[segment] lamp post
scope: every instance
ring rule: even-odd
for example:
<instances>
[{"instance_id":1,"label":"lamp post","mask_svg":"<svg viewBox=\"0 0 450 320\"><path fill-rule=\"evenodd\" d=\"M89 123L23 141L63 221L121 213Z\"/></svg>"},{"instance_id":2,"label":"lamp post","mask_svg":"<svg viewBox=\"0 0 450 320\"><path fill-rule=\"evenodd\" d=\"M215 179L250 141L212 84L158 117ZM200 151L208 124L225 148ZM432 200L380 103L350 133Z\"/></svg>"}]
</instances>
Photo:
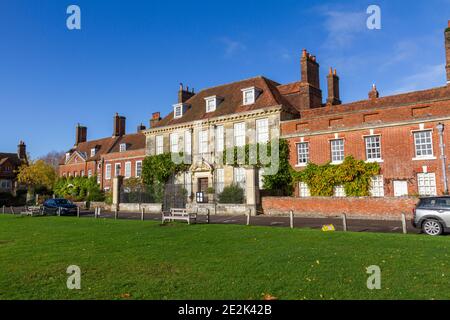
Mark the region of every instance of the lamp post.
<instances>
[{"instance_id":1,"label":"lamp post","mask_svg":"<svg viewBox=\"0 0 450 320\"><path fill-rule=\"evenodd\" d=\"M448 194L448 185L447 181L446 162L445 150L444 137L443 138L445 126L441 123L437 124L437 128L439 136L440 145L440 149L441 157L440 155L441 161L443 178L444 186L444 194Z\"/></svg>"}]
</instances>

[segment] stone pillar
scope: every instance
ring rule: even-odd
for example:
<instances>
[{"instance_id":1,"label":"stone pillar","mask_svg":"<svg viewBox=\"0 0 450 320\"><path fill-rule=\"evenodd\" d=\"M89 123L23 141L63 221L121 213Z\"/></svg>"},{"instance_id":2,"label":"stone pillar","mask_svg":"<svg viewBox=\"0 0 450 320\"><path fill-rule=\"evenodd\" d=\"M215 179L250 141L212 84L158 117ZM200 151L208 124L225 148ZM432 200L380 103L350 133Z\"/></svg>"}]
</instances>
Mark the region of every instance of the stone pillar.
<instances>
[{"instance_id":1,"label":"stone pillar","mask_svg":"<svg viewBox=\"0 0 450 320\"><path fill-rule=\"evenodd\" d=\"M251 214L255 216L257 215L256 209L259 204L259 188L257 178L257 169L254 167L250 167L246 168L246 184L245 190L246 202L247 206L251 209Z\"/></svg>"},{"instance_id":2,"label":"stone pillar","mask_svg":"<svg viewBox=\"0 0 450 320\"><path fill-rule=\"evenodd\" d=\"M119 176L120 177L115 177L113 180L113 191L112 189L113 197L113 202L112 200L113 208L111 209L119 209L120 199L120 190L122 185L123 177Z\"/></svg>"}]
</instances>

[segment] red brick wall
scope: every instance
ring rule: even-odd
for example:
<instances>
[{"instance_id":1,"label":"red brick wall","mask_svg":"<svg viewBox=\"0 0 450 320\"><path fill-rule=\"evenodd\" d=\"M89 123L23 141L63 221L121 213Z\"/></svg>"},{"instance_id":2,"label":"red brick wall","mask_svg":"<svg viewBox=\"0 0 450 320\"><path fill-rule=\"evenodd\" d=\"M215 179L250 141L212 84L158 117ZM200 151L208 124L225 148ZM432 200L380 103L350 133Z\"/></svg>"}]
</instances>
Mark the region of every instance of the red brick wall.
<instances>
[{"instance_id":1,"label":"red brick wall","mask_svg":"<svg viewBox=\"0 0 450 320\"><path fill-rule=\"evenodd\" d=\"M398 220L403 212L408 218L412 218L412 212L418 200L417 198L348 198L322 197L301 198L285 197L263 197L262 204L264 214L271 215L289 214L289 210L293 210L296 216L313 217L331 217L346 213L349 218L378 219L393 219Z\"/></svg>"},{"instance_id":2,"label":"red brick wall","mask_svg":"<svg viewBox=\"0 0 450 320\"><path fill-rule=\"evenodd\" d=\"M393 180L407 180L409 195L418 195L417 174L424 172L424 166L428 173L435 173L437 190L439 196L444 190L443 184L438 133L436 126L440 122L445 125L444 140L446 144L445 154L450 161L450 120L441 120L449 117L450 99L445 101L432 102L422 105L409 105L390 108L367 110L353 110L349 113L333 113L332 109L338 107L340 111L352 109L350 107L334 106L318 109L316 113L312 110L308 110L308 117L293 121L287 121L281 124L282 136L287 138L290 145L291 155L290 161L292 166L298 170L303 170L297 166L297 153L296 144L302 141L309 142L310 163L325 164L331 160L330 149L330 140L335 139L335 134L340 139L344 139L345 156L353 156L358 159L366 160L364 136L371 135L371 128L374 135L381 135L381 149L383 161L380 165L385 185L385 196L394 196ZM415 148L413 131L419 130L422 122L425 130L432 129L434 159L426 160L415 160ZM433 117L441 119L434 121L430 121ZM446 173L450 179L450 172ZM375 116L379 121L374 121ZM371 121L365 123L365 119ZM447 160L447 168L450 163ZM339 122L335 120L341 118Z\"/></svg>"},{"instance_id":3,"label":"red brick wall","mask_svg":"<svg viewBox=\"0 0 450 320\"><path fill-rule=\"evenodd\" d=\"M141 150L128 151L120 153L113 153L103 156L104 161L103 168L102 178L103 184L102 183L103 188L112 188L113 178L115 174L115 164L120 162L121 166L121 175L124 176L125 174L125 162L131 162L131 177L135 177L136 169L136 162L145 160L145 150ZM111 163L111 179L105 179L106 165Z\"/></svg>"}]
</instances>

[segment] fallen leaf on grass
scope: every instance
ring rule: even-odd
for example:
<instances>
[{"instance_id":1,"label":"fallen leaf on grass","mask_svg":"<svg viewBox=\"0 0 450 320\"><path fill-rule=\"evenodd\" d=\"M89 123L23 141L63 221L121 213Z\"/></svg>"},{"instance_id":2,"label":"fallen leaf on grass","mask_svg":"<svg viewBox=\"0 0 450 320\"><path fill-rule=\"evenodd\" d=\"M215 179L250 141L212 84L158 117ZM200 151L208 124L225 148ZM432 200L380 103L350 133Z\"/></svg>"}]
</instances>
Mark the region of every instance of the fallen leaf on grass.
<instances>
[{"instance_id":1,"label":"fallen leaf on grass","mask_svg":"<svg viewBox=\"0 0 450 320\"><path fill-rule=\"evenodd\" d=\"M274 296L273 296L270 294L264 294L263 300L270 301L278 300L278 298Z\"/></svg>"}]
</instances>

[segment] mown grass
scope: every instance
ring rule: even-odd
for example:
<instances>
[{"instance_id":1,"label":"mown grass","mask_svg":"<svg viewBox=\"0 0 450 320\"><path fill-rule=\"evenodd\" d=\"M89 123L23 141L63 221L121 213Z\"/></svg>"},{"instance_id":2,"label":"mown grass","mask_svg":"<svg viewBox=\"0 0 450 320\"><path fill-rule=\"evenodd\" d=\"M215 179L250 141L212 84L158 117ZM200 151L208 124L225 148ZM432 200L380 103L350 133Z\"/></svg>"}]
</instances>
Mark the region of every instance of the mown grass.
<instances>
[{"instance_id":1,"label":"mown grass","mask_svg":"<svg viewBox=\"0 0 450 320\"><path fill-rule=\"evenodd\" d=\"M0 299L262 299L265 293L281 299L450 299L450 237L435 238L418 235L359 233L324 233L320 231L271 227L251 227L232 225L197 225L173 224L162 226L155 222L102 220L55 217L31 218L0 215ZM382 290L367 290L366 267L377 264L382 270ZM78 265L82 272L82 290L68 290L66 286L68 265Z\"/></svg>"}]
</instances>

